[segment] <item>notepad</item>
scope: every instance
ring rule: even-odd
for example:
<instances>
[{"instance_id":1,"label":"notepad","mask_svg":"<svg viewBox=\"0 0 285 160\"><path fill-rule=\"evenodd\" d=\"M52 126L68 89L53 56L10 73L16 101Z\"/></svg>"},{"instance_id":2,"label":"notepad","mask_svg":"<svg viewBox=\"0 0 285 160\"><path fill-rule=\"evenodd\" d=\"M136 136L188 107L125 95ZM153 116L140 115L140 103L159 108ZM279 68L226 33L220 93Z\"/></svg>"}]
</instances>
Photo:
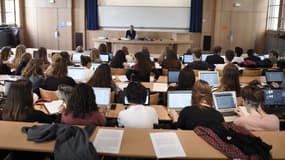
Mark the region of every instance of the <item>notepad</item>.
<instances>
[{"instance_id":1,"label":"notepad","mask_svg":"<svg viewBox=\"0 0 285 160\"><path fill-rule=\"evenodd\" d=\"M121 82L125 82L129 81L127 77L124 75L120 75L122 76L117 76L118 78Z\"/></svg>"},{"instance_id":2,"label":"notepad","mask_svg":"<svg viewBox=\"0 0 285 160\"><path fill-rule=\"evenodd\" d=\"M122 139L124 131L123 130L105 129L99 129L96 135L96 137L93 143L97 151L97 152L110 153L119 153Z\"/></svg>"},{"instance_id":3,"label":"notepad","mask_svg":"<svg viewBox=\"0 0 285 160\"><path fill-rule=\"evenodd\" d=\"M168 87L167 83L153 83L153 89L151 89L155 92L166 92L168 88Z\"/></svg>"},{"instance_id":4,"label":"notepad","mask_svg":"<svg viewBox=\"0 0 285 160\"><path fill-rule=\"evenodd\" d=\"M64 101L62 100L54 100L56 101L48 102L44 103L45 108L46 108L49 113L50 114L54 114L59 113L60 109L61 106L64 105Z\"/></svg>"},{"instance_id":5,"label":"notepad","mask_svg":"<svg viewBox=\"0 0 285 160\"><path fill-rule=\"evenodd\" d=\"M164 132L160 133L150 133L151 140L154 148L155 153L157 158L170 158L181 157L185 157L186 155L182 146L180 142L178 137L175 132Z\"/></svg>"}]
</instances>

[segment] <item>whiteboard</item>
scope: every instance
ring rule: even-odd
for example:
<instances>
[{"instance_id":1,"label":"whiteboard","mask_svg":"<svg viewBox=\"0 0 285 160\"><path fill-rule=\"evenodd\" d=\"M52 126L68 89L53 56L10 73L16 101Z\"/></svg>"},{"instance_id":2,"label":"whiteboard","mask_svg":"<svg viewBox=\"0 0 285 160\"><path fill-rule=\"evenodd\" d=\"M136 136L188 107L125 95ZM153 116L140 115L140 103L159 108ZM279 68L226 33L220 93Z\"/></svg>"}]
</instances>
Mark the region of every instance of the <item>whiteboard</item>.
<instances>
[{"instance_id":1,"label":"whiteboard","mask_svg":"<svg viewBox=\"0 0 285 160\"><path fill-rule=\"evenodd\" d=\"M130 24L134 25L136 29L159 29L164 30L162 29L172 30L170 29L177 30L188 30L190 22L190 7L163 7L133 6L98 6L99 22L99 26L102 28L119 28L126 29Z\"/></svg>"}]
</instances>

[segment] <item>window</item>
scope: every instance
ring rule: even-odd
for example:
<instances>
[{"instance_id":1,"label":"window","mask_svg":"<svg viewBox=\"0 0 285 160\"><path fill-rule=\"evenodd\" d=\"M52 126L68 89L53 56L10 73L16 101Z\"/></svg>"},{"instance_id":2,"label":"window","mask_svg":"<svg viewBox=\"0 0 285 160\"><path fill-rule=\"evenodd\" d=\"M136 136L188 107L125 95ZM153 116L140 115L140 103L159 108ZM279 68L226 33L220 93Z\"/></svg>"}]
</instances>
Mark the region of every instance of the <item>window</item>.
<instances>
[{"instance_id":1,"label":"window","mask_svg":"<svg viewBox=\"0 0 285 160\"><path fill-rule=\"evenodd\" d=\"M267 30L278 31L285 31L285 0L269 0L268 6L267 21Z\"/></svg>"},{"instance_id":2,"label":"window","mask_svg":"<svg viewBox=\"0 0 285 160\"><path fill-rule=\"evenodd\" d=\"M1 24L13 25L18 24L18 18L17 13L19 10L19 0L0 0L1 12L0 21L1 19Z\"/></svg>"}]
</instances>

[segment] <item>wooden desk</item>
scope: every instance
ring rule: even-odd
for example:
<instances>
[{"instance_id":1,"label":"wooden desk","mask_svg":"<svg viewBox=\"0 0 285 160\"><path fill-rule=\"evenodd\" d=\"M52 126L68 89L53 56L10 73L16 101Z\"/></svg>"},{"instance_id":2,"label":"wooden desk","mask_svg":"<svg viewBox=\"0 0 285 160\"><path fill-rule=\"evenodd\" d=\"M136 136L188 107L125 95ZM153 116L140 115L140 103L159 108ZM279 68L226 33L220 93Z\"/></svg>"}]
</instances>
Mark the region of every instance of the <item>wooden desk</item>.
<instances>
[{"instance_id":1,"label":"wooden desk","mask_svg":"<svg viewBox=\"0 0 285 160\"><path fill-rule=\"evenodd\" d=\"M183 53L189 48L191 48L191 42L187 41L179 41L169 40L165 40L159 41L161 40L151 41L129 40L95 40L94 47L98 47L100 43L105 43L110 51L112 51L113 54L117 52L116 51L120 49L124 46L126 46L131 54L135 54L137 52L142 50L143 46L146 46L149 50L152 55L157 58L165 47L171 47L175 49L173 50L179 51L176 53Z\"/></svg>"},{"instance_id":2,"label":"wooden desk","mask_svg":"<svg viewBox=\"0 0 285 160\"><path fill-rule=\"evenodd\" d=\"M151 105L150 107L154 108L156 110L158 117L159 121L171 121L171 119L168 115L167 108L165 106L159 105ZM116 104L116 109L114 110L108 109L105 114L105 117L108 118L115 118L115 120L118 116L119 112L125 109L125 108L123 104Z\"/></svg>"},{"instance_id":3,"label":"wooden desk","mask_svg":"<svg viewBox=\"0 0 285 160\"><path fill-rule=\"evenodd\" d=\"M0 145L0 149L17 150L22 151L45 152L52 153L54 150L55 141L46 142L42 143L38 143L27 141L27 137L26 134L21 133L21 128L24 126L32 126L36 123L15 122L0 121L0 138L1 136ZM97 153L100 155L111 155L119 157L128 157L155 158L154 150L150 138L149 133L154 132L168 132L169 130L142 129L122 128L109 128L114 129L124 130L124 133L119 153L117 154ZM194 133L193 131L171 130L172 132L176 132L184 149L186 157L182 159L227 159L224 155L212 147ZM263 141L273 146L271 151L273 159L285 159L285 154L284 150L285 144L285 131L280 132L252 132L256 135L262 138ZM101 128L107 128L105 127L97 127L96 130L90 138L91 141L93 142L97 132Z\"/></svg>"}]
</instances>

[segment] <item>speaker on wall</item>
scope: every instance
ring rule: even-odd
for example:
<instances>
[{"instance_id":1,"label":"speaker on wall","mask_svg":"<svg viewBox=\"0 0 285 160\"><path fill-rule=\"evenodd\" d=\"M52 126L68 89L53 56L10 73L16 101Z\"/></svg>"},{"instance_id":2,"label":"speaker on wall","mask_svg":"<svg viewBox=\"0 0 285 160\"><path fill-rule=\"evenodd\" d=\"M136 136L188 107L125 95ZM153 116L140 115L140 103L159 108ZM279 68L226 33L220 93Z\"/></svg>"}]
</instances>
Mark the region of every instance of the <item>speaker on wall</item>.
<instances>
[{"instance_id":1,"label":"speaker on wall","mask_svg":"<svg viewBox=\"0 0 285 160\"><path fill-rule=\"evenodd\" d=\"M204 36L203 39L203 50L206 51L210 51L211 49L211 36Z\"/></svg>"},{"instance_id":2,"label":"speaker on wall","mask_svg":"<svg viewBox=\"0 0 285 160\"><path fill-rule=\"evenodd\" d=\"M78 46L82 46L83 48L83 33L81 32L76 32L75 35L75 45Z\"/></svg>"}]
</instances>

